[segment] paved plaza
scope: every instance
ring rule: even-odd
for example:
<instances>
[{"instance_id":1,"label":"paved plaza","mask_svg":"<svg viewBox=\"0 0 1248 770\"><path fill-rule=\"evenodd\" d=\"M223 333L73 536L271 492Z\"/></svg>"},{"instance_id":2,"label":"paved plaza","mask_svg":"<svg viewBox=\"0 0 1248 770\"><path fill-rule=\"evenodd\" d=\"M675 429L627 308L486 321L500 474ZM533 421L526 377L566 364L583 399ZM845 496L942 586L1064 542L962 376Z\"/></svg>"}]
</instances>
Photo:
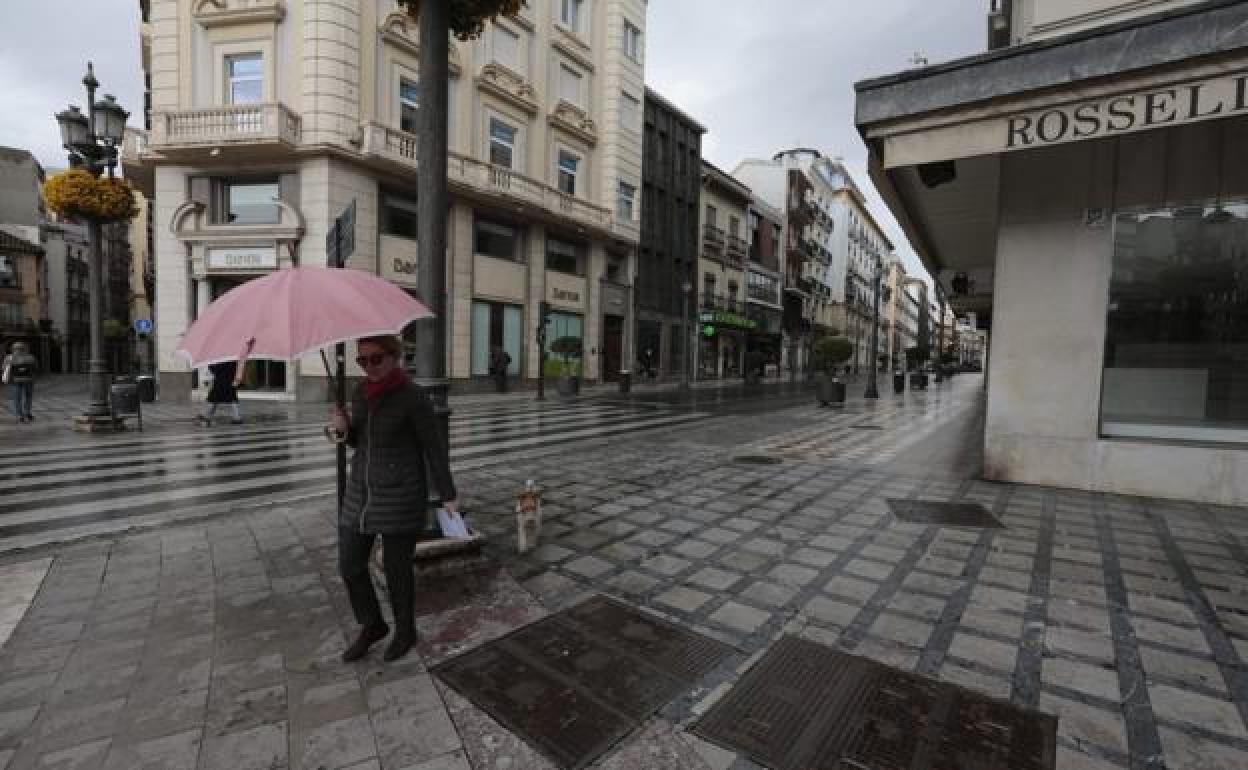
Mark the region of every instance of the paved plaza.
<instances>
[{"instance_id":1,"label":"paved plaza","mask_svg":"<svg viewBox=\"0 0 1248 770\"><path fill-rule=\"evenodd\" d=\"M1242 770L1248 762L1248 510L983 482L973 478L983 403L980 378L959 377L934 389L824 410L808 404L682 423L465 469L457 477L471 522L490 537L479 571L424 579L417 652L398 664L382 664L379 649L355 666L337 661L353 623L337 574L332 501L326 498L250 509L200 522L11 553L0 560L0 720L0 770L36 768L297 768L415 770L554 767L541 754L428 673L436 664L600 592L731 645L729 658L600 760L601 768L755 769L752 761L694 737L687 729L782 635L791 634L1058 715L1058 769ZM900 521L890 511L888 499L979 502L1003 523L1000 529L946 528ZM522 556L515 552L513 497L528 477L544 488L542 546Z\"/></svg>"}]
</instances>

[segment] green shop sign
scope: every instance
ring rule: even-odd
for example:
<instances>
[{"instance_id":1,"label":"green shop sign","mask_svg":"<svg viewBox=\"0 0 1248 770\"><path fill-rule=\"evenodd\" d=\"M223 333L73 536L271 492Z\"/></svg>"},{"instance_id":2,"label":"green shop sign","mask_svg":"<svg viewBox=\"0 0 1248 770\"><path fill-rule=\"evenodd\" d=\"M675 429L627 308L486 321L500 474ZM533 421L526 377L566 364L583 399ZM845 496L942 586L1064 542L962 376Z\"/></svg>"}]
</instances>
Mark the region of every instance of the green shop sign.
<instances>
[{"instance_id":1,"label":"green shop sign","mask_svg":"<svg viewBox=\"0 0 1248 770\"><path fill-rule=\"evenodd\" d=\"M722 311L707 311L700 314L700 322L705 325L714 325L752 331L758 329L758 322L754 320L734 313Z\"/></svg>"}]
</instances>

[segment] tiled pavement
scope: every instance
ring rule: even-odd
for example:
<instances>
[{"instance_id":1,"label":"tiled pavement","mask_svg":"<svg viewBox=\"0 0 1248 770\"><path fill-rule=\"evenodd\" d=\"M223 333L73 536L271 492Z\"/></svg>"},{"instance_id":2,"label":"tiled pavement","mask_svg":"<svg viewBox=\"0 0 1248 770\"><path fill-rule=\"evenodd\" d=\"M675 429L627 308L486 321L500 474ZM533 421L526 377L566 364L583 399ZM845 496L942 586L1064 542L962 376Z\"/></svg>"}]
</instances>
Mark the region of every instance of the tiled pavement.
<instances>
[{"instance_id":1,"label":"tiled pavement","mask_svg":"<svg viewBox=\"0 0 1248 770\"><path fill-rule=\"evenodd\" d=\"M0 655L0 768L83 768L545 768L546 761L463 699L429 678L425 666L601 590L733 644L739 652L692 693L668 706L600 764L612 768L753 768L752 763L685 733L689 721L707 708L780 633L789 632L1058 714L1060 769L1243 770L1248 761L1248 511L971 481L951 475L892 471L889 464L790 453L777 466L733 463L740 450L723 435L736 429L727 418L676 431L611 440L609 452L570 452L465 472L459 479L479 526L493 536L487 553L508 569L435 590L421 619L421 655L400 665L343 666L334 660L351 625L335 573L332 525L325 510L286 508L58 551L33 604ZM887 497L980 501L1004 521L1004 530L957 530L902 523L887 512ZM510 498L527 476L546 487L542 548L517 557L510 536ZM778 424L853 420L824 411L776 419ZM916 395L908 408L918 410L929 397Z\"/></svg>"}]
</instances>

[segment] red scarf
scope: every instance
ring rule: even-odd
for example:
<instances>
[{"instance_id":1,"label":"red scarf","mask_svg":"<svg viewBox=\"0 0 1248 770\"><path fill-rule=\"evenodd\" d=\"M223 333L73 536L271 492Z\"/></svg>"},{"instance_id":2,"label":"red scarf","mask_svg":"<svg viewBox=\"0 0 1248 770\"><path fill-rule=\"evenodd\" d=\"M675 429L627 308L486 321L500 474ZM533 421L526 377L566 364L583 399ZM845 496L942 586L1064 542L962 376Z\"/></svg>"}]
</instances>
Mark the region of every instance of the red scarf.
<instances>
[{"instance_id":1,"label":"red scarf","mask_svg":"<svg viewBox=\"0 0 1248 770\"><path fill-rule=\"evenodd\" d=\"M408 380L406 372L401 368L396 366L384 377L376 382L367 380L363 384L364 394L370 409L374 408L377 400L381 395L392 392L401 388L407 384Z\"/></svg>"}]
</instances>

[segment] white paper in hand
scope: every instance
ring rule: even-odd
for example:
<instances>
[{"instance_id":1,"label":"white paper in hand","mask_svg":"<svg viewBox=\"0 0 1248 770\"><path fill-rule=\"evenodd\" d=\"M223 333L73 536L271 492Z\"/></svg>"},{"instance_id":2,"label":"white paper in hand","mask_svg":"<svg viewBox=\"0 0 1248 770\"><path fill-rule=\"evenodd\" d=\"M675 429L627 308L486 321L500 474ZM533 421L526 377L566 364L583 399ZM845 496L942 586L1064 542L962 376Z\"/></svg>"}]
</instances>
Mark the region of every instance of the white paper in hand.
<instances>
[{"instance_id":1,"label":"white paper in hand","mask_svg":"<svg viewBox=\"0 0 1248 770\"><path fill-rule=\"evenodd\" d=\"M437 519L443 536L447 538L462 539L467 539L471 536L461 515L457 512L451 512L440 507L436 512Z\"/></svg>"}]
</instances>

